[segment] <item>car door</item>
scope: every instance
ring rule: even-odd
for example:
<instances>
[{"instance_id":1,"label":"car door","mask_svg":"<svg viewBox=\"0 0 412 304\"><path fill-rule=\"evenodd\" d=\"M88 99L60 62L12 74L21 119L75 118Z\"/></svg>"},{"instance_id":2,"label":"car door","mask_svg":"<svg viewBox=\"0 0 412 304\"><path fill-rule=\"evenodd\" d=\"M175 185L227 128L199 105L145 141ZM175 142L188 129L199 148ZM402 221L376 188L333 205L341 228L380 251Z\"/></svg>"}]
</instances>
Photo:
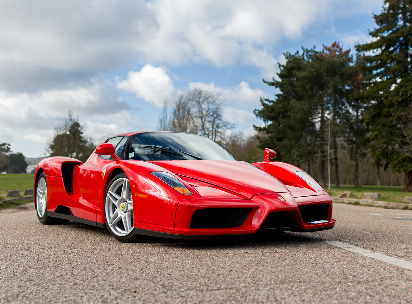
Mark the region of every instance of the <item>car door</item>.
<instances>
[{"instance_id":1,"label":"car door","mask_svg":"<svg viewBox=\"0 0 412 304\"><path fill-rule=\"evenodd\" d=\"M99 205L101 184L103 183L102 170L105 165L113 161L111 157L106 155L96 155L79 167L79 200L78 198L79 205L78 216L95 221L96 221L96 216L101 204ZM108 139L105 143L112 143L116 150L116 155L122 158L122 150L125 143L127 142L128 136L120 136Z\"/></svg>"}]
</instances>

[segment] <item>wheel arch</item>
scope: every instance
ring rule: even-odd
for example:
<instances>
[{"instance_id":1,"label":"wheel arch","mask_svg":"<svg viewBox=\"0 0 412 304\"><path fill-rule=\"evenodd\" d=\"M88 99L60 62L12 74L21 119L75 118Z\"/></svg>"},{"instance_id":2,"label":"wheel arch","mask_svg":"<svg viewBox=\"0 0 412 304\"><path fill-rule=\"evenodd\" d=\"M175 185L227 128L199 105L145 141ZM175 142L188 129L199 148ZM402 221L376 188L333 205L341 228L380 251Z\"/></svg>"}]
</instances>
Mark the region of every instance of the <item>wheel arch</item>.
<instances>
[{"instance_id":1,"label":"wheel arch","mask_svg":"<svg viewBox=\"0 0 412 304\"><path fill-rule=\"evenodd\" d=\"M36 200L37 194L36 196L37 190L36 192L38 180L40 175L44 172L43 168L38 168L37 173L36 171L34 182L33 196L35 207L36 205Z\"/></svg>"},{"instance_id":2,"label":"wheel arch","mask_svg":"<svg viewBox=\"0 0 412 304\"><path fill-rule=\"evenodd\" d=\"M121 173L123 173L127 175L125 171L121 168L120 167L116 167L109 171L107 178L105 180L104 186L102 194L103 199L103 203L104 205L105 196L107 189L112 179L117 175Z\"/></svg>"}]
</instances>

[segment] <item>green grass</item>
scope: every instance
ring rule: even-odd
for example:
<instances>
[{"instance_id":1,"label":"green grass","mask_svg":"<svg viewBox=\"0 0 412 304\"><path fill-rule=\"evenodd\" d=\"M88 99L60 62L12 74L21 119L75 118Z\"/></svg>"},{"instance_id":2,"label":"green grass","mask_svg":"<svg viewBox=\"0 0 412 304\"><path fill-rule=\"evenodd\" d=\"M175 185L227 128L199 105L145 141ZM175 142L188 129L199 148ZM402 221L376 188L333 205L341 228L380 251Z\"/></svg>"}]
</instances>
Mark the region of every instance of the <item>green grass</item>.
<instances>
[{"instance_id":1,"label":"green grass","mask_svg":"<svg viewBox=\"0 0 412 304\"><path fill-rule=\"evenodd\" d=\"M21 195L23 195L25 189L33 188L34 176L35 175L15 174L0 174L0 200L2 200L6 199L7 193L10 190L19 190Z\"/></svg>"},{"instance_id":2,"label":"green grass","mask_svg":"<svg viewBox=\"0 0 412 304\"><path fill-rule=\"evenodd\" d=\"M34 201L32 200L28 200L27 199L23 200L15 201L3 203L0 204L0 210L11 208L26 204Z\"/></svg>"},{"instance_id":3,"label":"green grass","mask_svg":"<svg viewBox=\"0 0 412 304\"><path fill-rule=\"evenodd\" d=\"M326 186L325 189L332 197L337 197L339 192L346 191L350 191L353 195L353 199L363 199L363 193L381 193L381 197L375 201L383 201L390 202L403 203L404 196L412 196L412 192L404 192L404 187L386 186L363 186L357 187L346 185L344 185L338 188L332 185L330 191Z\"/></svg>"}]
</instances>

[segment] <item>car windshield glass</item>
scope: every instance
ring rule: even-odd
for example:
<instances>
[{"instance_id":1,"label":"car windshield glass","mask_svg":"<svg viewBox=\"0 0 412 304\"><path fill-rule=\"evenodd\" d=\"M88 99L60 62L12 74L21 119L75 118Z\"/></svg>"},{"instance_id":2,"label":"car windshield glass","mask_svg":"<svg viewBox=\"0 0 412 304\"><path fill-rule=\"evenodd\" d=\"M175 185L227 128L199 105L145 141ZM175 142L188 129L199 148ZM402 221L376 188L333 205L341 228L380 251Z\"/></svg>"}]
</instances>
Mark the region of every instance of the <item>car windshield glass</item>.
<instances>
[{"instance_id":1,"label":"car windshield glass","mask_svg":"<svg viewBox=\"0 0 412 304\"><path fill-rule=\"evenodd\" d=\"M138 160L221 160L234 160L234 158L226 151L217 144L206 138L192 134L165 132L150 132L146 133L140 133L133 136L128 153L128 158Z\"/></svg>"}]
</instances>

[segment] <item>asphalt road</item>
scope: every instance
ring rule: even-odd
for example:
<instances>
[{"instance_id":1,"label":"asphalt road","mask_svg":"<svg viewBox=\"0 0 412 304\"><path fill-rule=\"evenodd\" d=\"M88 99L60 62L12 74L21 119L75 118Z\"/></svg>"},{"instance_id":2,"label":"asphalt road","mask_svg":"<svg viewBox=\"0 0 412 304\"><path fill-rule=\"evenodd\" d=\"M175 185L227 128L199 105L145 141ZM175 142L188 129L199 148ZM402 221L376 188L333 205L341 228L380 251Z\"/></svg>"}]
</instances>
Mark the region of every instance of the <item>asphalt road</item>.
<instances>
[{"instance_id":1,"label":"asphalt road","mask_svg":"<svg viewBox=\"0 0 412 304\"><path fill-rule=\"evenodd\" d=\"M311 233L292 233L262 234L244 238L225 239L217 241L187 242L154 238L144 238L140 243L124 244L117 242L105 230L74 223L62 226L44 226L38 222L33 205L29 204L17 209L0 211L0 303L167 303L205 303L209 302L254 303L412 303L412 271L407 268L412 265L412 211L395 210L338 204L334 205L334 216L338 225L330 231ZM400 266L392 265L395 259Z\"/></svg>"}]
</instances>

